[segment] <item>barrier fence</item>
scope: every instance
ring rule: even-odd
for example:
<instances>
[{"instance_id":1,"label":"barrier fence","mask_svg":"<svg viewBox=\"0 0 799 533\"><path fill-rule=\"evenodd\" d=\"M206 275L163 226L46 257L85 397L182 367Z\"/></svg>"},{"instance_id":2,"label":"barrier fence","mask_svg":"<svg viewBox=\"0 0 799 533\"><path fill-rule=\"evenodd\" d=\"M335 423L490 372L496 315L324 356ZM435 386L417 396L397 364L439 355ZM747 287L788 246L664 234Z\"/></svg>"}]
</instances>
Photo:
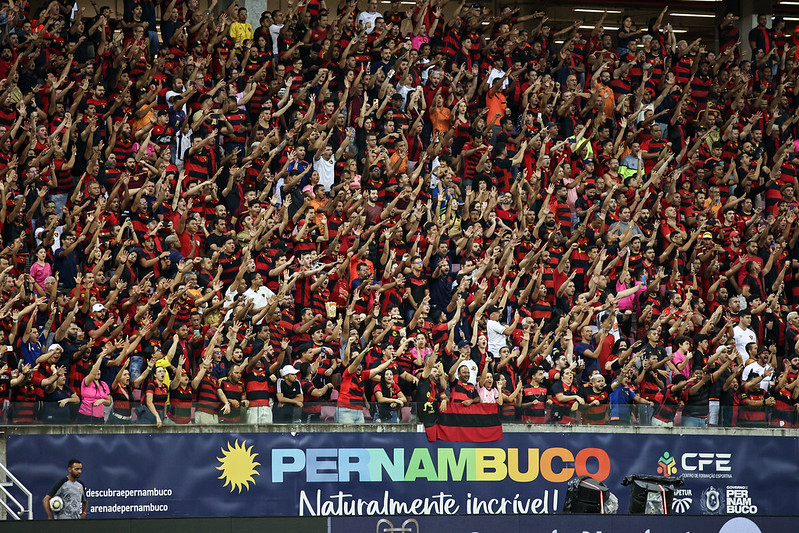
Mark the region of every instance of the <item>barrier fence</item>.
<instances>
[{"instance_id":1,"label":"barrier fence","mask_svg":"<svg viewBox=\"0 0 799 533\"><path fill-rule=\"evenodd\" d=\"M633 405L629 406L608 406L604 409L591 408L591 414L582 409L561 413L551 407L547 408L541 420L533 422L521 408L500 408L502 425L536 425L540 423L580 425L609 425L634 427L659 426L689 426L706 425L702 419L692 419L690 424L678 413L672 422L664 422L653 416L653 409L647 406ZM119 414L112 408L105 409L102 418L98 417L89 422L78 418L78 404L69 404L62 407L55 403L41 402L6 403L0 418L0 425L40 425L99 424L124 425L140 423L156 424L144 406L138 406L129 413ZM760 427L787 428L797 427L793 413L785 413L768 408L762 411L762 420L745 420L740 416L738 407L720 407L714 425L721 427ZM169 416L169 409L159 412L163 424L186 424L205 425L223 423L263 424L263 416L256 413L256 409L241 408L238 420L226 420L221 412L213 412L211 416L197 416L198 404L193 404L174 416ZM279 413L275 406L266 408L272 413L271 417L274 422L313 424L336 424L337 403L315 402L304 407ZM411 403L399 408L380 411L378 405L374 403L363 409L363 423L399 423L414 424L420 422L418 414L419 404Z\"/></svg>"}]
</instances>

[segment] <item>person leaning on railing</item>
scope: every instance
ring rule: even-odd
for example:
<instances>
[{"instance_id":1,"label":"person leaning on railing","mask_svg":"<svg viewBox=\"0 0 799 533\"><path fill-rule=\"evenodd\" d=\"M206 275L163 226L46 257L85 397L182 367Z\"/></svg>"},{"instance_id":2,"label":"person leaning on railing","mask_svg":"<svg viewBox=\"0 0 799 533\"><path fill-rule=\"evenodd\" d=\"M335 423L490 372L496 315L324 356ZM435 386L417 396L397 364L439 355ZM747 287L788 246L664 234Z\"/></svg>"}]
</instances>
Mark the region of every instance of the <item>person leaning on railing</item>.
<instances>
[{"instance_id":1,"label":"person leaning on railing","mask_svg":"<svg viewBox=\"0 0 799 533\"><path fill-rule=\"evenodd\" d=\"M134 389L141 389L142 384L146 382L154 367L155 363L155 359L150 359L147 364L136 379L131 382L131 376L129 368L131 359L127 359L117 374L111 388L111 395L113 402L113 407L108 420L108 424L132 424L133 420L134 403L133 393Z\"/></svg>"},{"instance_id":2,"label":"person leaning on railing","mask_svg":"<svg viewBox=\"0 0 799 533\"><path fill-rule=\"evenodd\" d=\"M90 370L88 375L83 379L81 390L81 404L78 412L77 421L80 424L101 425L105 423L105 407L110 406L112 402L109 385L100 379L100 367L103 361L105 354L110 351L110 345L105 345Z\"/></svg>"}]
</instances>

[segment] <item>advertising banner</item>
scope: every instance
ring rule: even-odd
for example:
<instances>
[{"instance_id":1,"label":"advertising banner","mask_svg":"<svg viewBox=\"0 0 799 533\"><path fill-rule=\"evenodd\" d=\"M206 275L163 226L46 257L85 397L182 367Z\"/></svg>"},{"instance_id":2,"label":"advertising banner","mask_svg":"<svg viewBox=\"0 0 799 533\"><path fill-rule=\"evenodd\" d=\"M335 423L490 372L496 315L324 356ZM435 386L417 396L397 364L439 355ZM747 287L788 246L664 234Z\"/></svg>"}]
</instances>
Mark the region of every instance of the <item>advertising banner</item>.
<instances>
[{"instance_id":1,"label":"advertising banner","mask_svg":"<svg viewBox=\"0 0 799 533\"><path fill-rule=\"evenodd\" d=\"M778 531L795 531L795 519L791 517L728 517L720 516L686 517L643 515L569 515L554 516L524 515L520 516L392 517L336 517L331 520L330 533L437 533L443 531L451 533L495 533L499 531L506 533L526 532L551 533L764 533Z\"/></svg>"},{"instance_id":2,"label":"advertising banner","mask_svg":"<svg viewBox=\"0 0 799 533\"><path fill-rule=\"evenodd\" d=\"M620 483L627 474L650 474L684 478L685 483L675 494L673 509L676 514L739 515L796 515L799 508L799 448L795 437L643 434L545 433L506 433L502 441L476 444L428 441L424 433L240 433L88 435L8 435L7 440L7 464L13 474L32 491L37 502L65 472L69 458L83 461L83 480L88 491L89 518L220 516L348 516L525 515L562 513L567 483L574 476L587 475L604 482L619 499L619 513L627 512L629 489ZM37 519L45 516L40 505L35 505Z\"/></svg>"}]
</instances>

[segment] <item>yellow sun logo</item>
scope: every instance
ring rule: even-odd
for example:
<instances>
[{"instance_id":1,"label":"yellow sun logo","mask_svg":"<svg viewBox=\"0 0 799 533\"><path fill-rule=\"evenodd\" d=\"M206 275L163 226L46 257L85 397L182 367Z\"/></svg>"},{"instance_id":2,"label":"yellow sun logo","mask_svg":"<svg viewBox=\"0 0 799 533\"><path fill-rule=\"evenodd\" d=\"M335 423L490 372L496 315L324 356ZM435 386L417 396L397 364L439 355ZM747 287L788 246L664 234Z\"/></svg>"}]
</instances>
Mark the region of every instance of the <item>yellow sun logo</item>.
<instances>
[{"instance_id":1,"label":"yellow sun logo","mask_svg":"<svg viewBox=\"0 0 799 533\"><path fill-rule=\"evenodd\" d=\"M256 484L253 475L260 475L256 468L261 465L254 460L259 454L251 452L253 446L245 448L246 440L240 444L237 439L233 445L228 442L227 450L222 448L223 457L217 458L221 466L215 467L223 473L217 479L224 479L225 483L223 487L230 485L230 491L237 489L240 494L243 488L249 490L250 483Z\"/></svg>"}]
</instances>

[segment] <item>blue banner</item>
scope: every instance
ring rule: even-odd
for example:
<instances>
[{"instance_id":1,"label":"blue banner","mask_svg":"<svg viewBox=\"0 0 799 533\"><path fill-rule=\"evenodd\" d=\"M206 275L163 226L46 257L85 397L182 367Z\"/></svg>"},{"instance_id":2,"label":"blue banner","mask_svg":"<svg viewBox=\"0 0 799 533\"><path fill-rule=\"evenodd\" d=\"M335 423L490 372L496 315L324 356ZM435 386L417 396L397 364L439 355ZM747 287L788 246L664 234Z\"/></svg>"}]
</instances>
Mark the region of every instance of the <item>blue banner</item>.
<instances>
[{"instance_id":1,"label":"blue banner","mask_svg":"<svg viewBox=\"0 0 799 533\"><path fill-rule=\"evenodd\" d=\"M529 516L482 516L412 517L332 518L330 533L437 533L441 531L479 533L528 533L532 531L543 533L749 533L765 533L779 531L795 531L796 524L794 517L724 517L720 516L686 517L643 515L585 515Z\"/></svg>"},{"instance_id":2,"label":"blue banner","mask_svg":"<svg viewBox=\"0 0 799 533\"><path fill-rule=\"evenodd\" d=\"M249 433L70 435L8 435L7 440L7 465L39 502L55 481L66 474L67 461L74 457L83 461L83 481L88 489L89 518L220 516L399 516L422 515L526 515L562 513L567 481L577 475L589 475L603 482L618 496L621 513L626 512L630 490L619 483L629 474L651 474L682 477L686 483L675 494L673 509L676 514L755 515L796 515L799 508L799 450L796 437L653 434L539 433L506 433L502 442L477 444L440 442L429 443L423 433ZM36 518L44 518L43 509L36 505Z\"/></svg>"}]
</instances>

